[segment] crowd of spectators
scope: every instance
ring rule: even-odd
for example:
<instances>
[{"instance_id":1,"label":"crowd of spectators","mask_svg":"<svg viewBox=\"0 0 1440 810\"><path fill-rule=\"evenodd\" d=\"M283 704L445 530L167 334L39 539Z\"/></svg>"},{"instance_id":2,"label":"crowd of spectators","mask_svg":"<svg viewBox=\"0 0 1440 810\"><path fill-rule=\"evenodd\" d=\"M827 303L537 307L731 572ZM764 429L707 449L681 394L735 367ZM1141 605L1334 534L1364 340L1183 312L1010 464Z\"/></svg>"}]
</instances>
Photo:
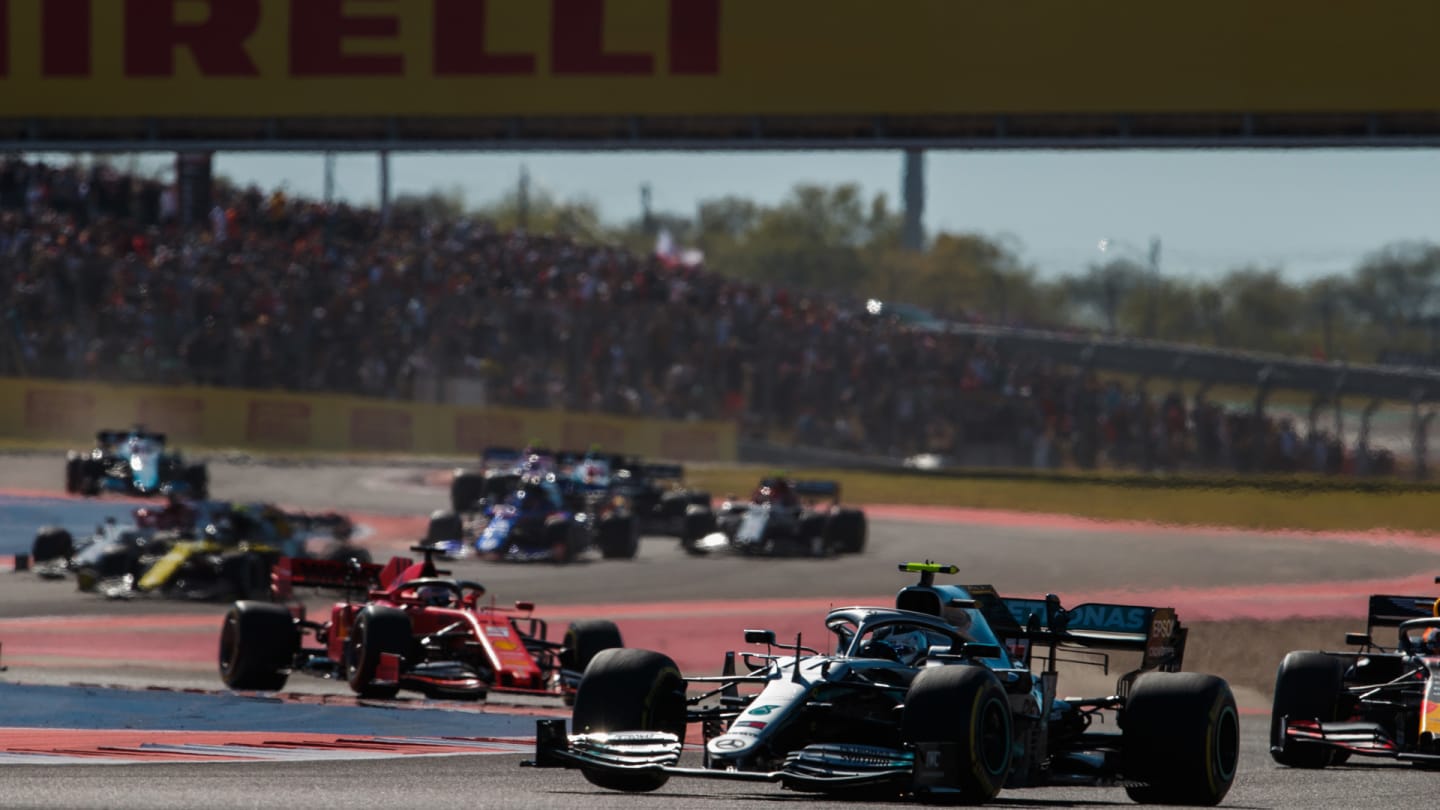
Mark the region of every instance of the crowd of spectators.
<instances>
[{"instance_id":1,"label":"crowd of spectators","mask_svg":"<svg viewBox=\"0 0 1440 810\"><path fill-rule=\"evenodd\" d=\"M0 374L335 392L408 399L436 389L422 383L463 378L481 384L488 405L567 409L673 419L736 419L748 433L816 446L901 456L924 452L959 457L968 446L1004 447L1009 464L1338 470L1348 465L1338 442L1313 430L1301 438L1285 420L1256 423L1249 413L1171 394L1160 398L1032 357L1003 357L993 345L868 314L863 305L826 294L777 288L609 246L502 230L480 221L437 222L398 213L384 224L378 211L221 186L209 218L182 226L172 187L101 165L49 165L0 158L0 285L10 291L0 318Z\"/></svg>"}]
</instances>

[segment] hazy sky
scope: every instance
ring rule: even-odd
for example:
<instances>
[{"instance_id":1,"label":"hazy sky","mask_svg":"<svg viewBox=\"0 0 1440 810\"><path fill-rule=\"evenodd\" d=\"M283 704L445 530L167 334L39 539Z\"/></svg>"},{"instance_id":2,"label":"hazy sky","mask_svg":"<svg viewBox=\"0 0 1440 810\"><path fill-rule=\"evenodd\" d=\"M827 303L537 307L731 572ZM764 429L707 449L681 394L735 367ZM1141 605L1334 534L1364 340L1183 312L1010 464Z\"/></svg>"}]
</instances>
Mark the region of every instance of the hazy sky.
<instances>
[{"instance_id":1,"label":"hazy sky","mask_svg":"<svg viewBox=\"0 0 1440 810\"><path fill-rule=\"evenodd\" d=\"M974 152L937 151L927 154L927 230L972 231L1011 239L1022 257L1045 275L1076 271L1101 257L1096 243L1108 237L1114 253L1140 256L1152 236L1162 239L1162 271L1213 276L1240 265L1278 266L1294 280L1350 269L1368 252L1397 240L1440 240L1440 153L1435 150L1329 150L1321 151ZM869 194L885 193L898 202L902 161L898 152L692 153L511 153L394 155L391 178L396 192L460 188L471 205L491 201L516 183L523 164L535 184L562 198L585 197L597 203L607 222L635 218L640 210L639 186L650 183L656 210L693 214L698 201L730 194L776 203L797 183L859 183ZM217 171L234 179L319 197L323 189L323 158L315 154L226 153L217 157ZM378 196L378 162L373 155L343 155L338 159L337 192L342 199L373 204ZM166 160L149 156L147 165Z\"/></svg>"}]
</instances>

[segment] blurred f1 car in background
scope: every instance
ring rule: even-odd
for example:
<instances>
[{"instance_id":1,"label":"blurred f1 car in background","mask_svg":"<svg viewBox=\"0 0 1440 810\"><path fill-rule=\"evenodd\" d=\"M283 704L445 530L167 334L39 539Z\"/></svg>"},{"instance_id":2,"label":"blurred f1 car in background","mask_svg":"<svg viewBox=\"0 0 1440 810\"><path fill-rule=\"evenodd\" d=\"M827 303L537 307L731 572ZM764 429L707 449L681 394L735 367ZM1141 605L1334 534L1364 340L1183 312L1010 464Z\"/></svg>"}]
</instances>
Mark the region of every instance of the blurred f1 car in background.
<instances>
[{"instance_id":1,"label":"blurred f1 car in background","mask_svg":"<svg viewBox=\"0 0 1440 810\"><path fill-rule=\"evenodd\" d=\"M715 511L697 505L687 510L682 545L687 552L698 555L726 551L750 555L783 556L822 556L860 553L864 551L868 529L864 511L840 506L840 485L833 481L792 480L784 476L771 476L761 480L747 503L730 497Z\"/></svg>"},{"instance_id":2,"label":"blurred f1 car in background","mask_svg":"<svg viewBox=\"0 0 1440 810\"><path fill-rule=\"evenodd\" d=\"M94 496L107 491L140 496L154 496L169 491L178 491L192 498L203 499L208 497L208 470L204 464L187 464L179 451L166 451L166 434L148 431L138 427L127 431L103 430L96 433L96 447L85 453L72 451L66 455L65 488L66 493Z\"/></svg>"},{"instance_id":3,"label":"blurred f1 car in background","mask_svg":"<svg viewBox=\"0 0 1440 810\"><path fill-rule=\"evenodd\" d=\"M512 610L480 602L486 591L478 582L453 579L434 565L435 548L416 545L422 561L397 556L385 564L284 558L276 565L274 597L280 602L238 601L226 615L221 629L219 663L221 679L232 689L279 690L293 671L345 681L360 697L389 699L403 689L435 698L479 700L492 691L558 696L569 702L583 671L598 652L623 646L619 629L610 621L594 620L571 623L561 643L549 640L547 622L533 615L533 603L517 602ZM296 589L312 587L344 589L345 600L334 604L322 620L309 620L303 604L294 599Z\"/></svg>"},{"instance_id":4,"label":"blurred f1 car in background","mask_svg":"<svg viewBox=\"0 0 1440 810\"><path fill-rule=\"evenodd\" d=\"M194 599L250 598L268 593L271 565L282 556L318 555L333 559L370 559L367 550L349 544L355 527L347 517L333 513L315 514L287 511L266 503L243 504L172 499L163 509L136 508L132 525L108 521L97 526L93 535L76 540L67 529L49 526L38 531L32 549L36 572L46 578L60 578L73 573L79 590L97 592L112 599L149 595Z\"/></svg>"},{"instance_id":5,"label":"blurred f1 car in background","mask_svg":"<svg viewBox=\"0 0 1440 810\"><path fill-rule=\"evenodd\" d=\"M1386 758L1440 768L1440 597L1379 594L1370 596L1366 632L1346 634L1346 643L1359 648L1351 652L1294 651L1285 656L1278 670L1272 708L1271 755L1278 764L1300 768L1318 768L1341 764L1352 755ZM1375 628L1393 628L1397 634L1393 647L1376 639Z\"/></svg>"},{"instance_id":6,"label":"blurred f1 car in background","mask_svg":"<svg viewBox=\"0 0 1440 810\"><path fill-rule=\"evenodd\" d=\"M672 777L776 783L793 790L881 798L906 797L977 804L994 798L1002 789L1044 786L1122 786L1138 802L1213 805L1223 800L1235 777L1239 751L1239 717L1229 684L1216 676L1180 672L1187 633L1171 608L1087 603L1066 610L1054 594L1038 600L1000 597L991 586L936 585L936 573L956 573L956 567L911 562L899 568L920 574L919 583L900 589L893 607L850 607L831 610L826 619L833 654L822 654L798 637L791 644L778 641L772 630L746 630L745 641L766 646L765 654L726 654L720 676L687 677L662 653L636 649L607 650L594 658L577 688L569 735L564 720L538 720L535 766L575 768L599 788L633 792L658 790ZM1090 698L1059 698L1057 660L1109 667L1108 652L1130 653L1139 665L1119 677L1113 694ZM705 743L700 768L680 765L688 725L697 724ZM1091 731L1102 712L1114 712L1119 734Z\"/></svg>"},{"instance_id":7,"label":"blurred f1 car in background","mask_svg":"<svg viewBox=\"0 0 1440 810\"><path fill-rule=\"evenodd\" d=\"M686 531L686 515L694 511L707 512L712 508L711 494L707 492L687 489L683 484L685 473L682 465L672 464L647 463L632 457L623 457L618 460L615 475L615 487L629 498L633 510L639 520L639 530L642 535L684 538Z\"/></svg>"},{"instance_id":8,"label":"blurred f1 car in background","mask_svg":"<svg viewBox=\"0 0 1440 810\"><path fill-rule=\"evenodd\" d=\"M504 447L487 447L482 451L480 467L473 469L458 468L453 472L450 490L450 510L457 515L483 511L501 501L515 489L524 477L542 477L556 470L556 453L544 448L526 448L518 450Z\"/></svg>"},{"instance_id":9,"label":"blurred f1 car in background","mask_svg":"<svg viewBox=\"0 0 1440 810\"><path fill-rule=\"evenodd\" d=\"M498 462L485 473L476 500L470 473L458 473L452 484L452 501L470 504L462 511L438 511L430 517L424 544L437 549L450 558L474 556L490 560L571 562L593 547L605 558L632 559L639 550L639 520L611 465L612 458L591 454L556 454L541 450L512 451L492 448L486 451L487 462ZM463 493L456 499L456 487L463 482Z\"/></svg>"}]
</instances>

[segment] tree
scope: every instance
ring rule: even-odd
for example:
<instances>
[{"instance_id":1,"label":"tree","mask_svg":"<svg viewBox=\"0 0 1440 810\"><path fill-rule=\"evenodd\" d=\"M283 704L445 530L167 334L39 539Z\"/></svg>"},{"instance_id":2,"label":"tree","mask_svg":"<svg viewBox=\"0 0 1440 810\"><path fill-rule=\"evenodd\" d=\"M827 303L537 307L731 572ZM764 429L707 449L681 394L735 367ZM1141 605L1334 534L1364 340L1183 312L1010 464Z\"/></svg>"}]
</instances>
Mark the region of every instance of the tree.
<instances>
[{"instance_id":1,"label":"tree","mask_svg":"<svg viewBox=\"0 0 1440 810\"><path fill-rule=\"evenodd\" d=\"M1121 258L1101 264L1091 264L1083 275L1069 278L1063 286L1073 302L1098 314L1110 334L1117 334L1120 330L1120 315L1122 307L1130 296L1146 284L1148 274L1145 268L1132 260Z\"/></svg>"}]
</instances>

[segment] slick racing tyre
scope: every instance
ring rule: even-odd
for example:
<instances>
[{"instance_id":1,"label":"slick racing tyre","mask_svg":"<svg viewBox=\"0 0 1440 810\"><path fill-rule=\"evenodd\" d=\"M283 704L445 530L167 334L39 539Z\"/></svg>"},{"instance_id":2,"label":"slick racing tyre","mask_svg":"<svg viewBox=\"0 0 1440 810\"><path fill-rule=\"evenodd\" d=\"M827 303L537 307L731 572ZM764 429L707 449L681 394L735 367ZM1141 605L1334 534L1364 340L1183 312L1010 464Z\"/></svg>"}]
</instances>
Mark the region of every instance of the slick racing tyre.
<instances>
[{"instance_id":1,"label":"slick racing tyre","mask_svg":"<svg viewBox=\"0 0 1440 810\"><path fill-rule=\"evenodd\" d=\"M1278 670L1272 706L1270 740L1272 747L1278 738L1282 719L1330 722L1340 719L1340 698L1344 691L1344 661L1320 652L1296 651L1285 656ZM1279 764L1296 768L1321 768L1336 763L1337 751L1327 746L1311 745L1284 745L1280 751L1272 750L1272 758Z\"/></svg>"},{"instance_id":2,"label":"slick racing tyre","mask_svg":"<svg viewBox=\"0 0 1440 810\"><path fill-rule=\"evenodd\" d=\"M1236 775L1239 750L1239 720L1234 698L1227 683L1216 676L1198 673L1145 672L1133 684L1120 719L1122 731L1122 775L1126 781L1146 783L1126 788L1129 797L1140 803L1206 806L1218 805L1228 792Z\"/></svg>"},{"instance_id":3,"label":"slick racing tyre","mask_svg":"<svg viewBox=\"0 0 1440 810\"><path fill-rule=\"evenodd\" d=\"M67 459L65 468L64 489L67 494L80 494L83 480L84 460L73 452Z\"/></svg>"},{"instance_id":4,"label":"slick racing tyre","mask_svg":"<svg viewBox=\"0 0 1440 810\"><path fill-rule=\"evenodd\" d=\"M454 476L451 483L451 509L454 513L458 514L474 510L485 493L485 481L483 477L473 473L457 471Z\"/></svg>"},{"instance_id":5,"label":"slick racing tyre","mask_svg":"<svg viewBox=\"0 0 1440 810\"><path fill-rule=\"evenodd\" d=\"M667 519L683 517L690 502L685 492L672 491L662 494L659 501L659 512L660 516Z\"/></svg>"},{"instance_id":6,"label":"slick racing tyre","mask_svg":"<svg viewBox=\"0 0 1440 810\"><path fill-rule=\"evenodd\" d=\"M69 531L62 527L43 527L38 531L32 545L31 559L35 563L43 563L53 561L70 559L74 552L74 545L73 538Z\"/></svg>"},{"instance_id":7,"label":"slick racing tyre","mask_svg":"<svg viewBox=\"0 0 1440 810\"><path fill-rule=\"evenodd\" d=\"M901 730L902 740L917 745L936 743L958 745L958 761L947 776L954 781L946 787L960 791L960 800L969 803L980 803L995 797L1004 785L1012 763L1012 730L1010 708L1003 687L988 669L979 666L958 665L924 669L914 678L905 697Z\"/></svg>"},{"instance_id":8,"label":"slick racing tyre","mask_svg":"<svg viewBox=\"0 0 1440 810\"><path fill-rule=\"evenodd\" d=\"M863 552L867 537L867 525L864 513L853 509L841 509L831 514L825 524L823 530L827 548L838 554L858 554Z\"/></svg>"},{"instance_id":9,"label":"slick racing tyre","mask_svg":"<svg viewBox=\"0 0 1440 810\"><path fill-rule=\"evenodd\" d=\"M613 622L606 620L584 620L572 623L567 630L564 640L564 648L560 657L562 667L582 674L593 658L604 650L623 647L623 640L619 629Z\"/></svg>"},{"instance_id":10,"label":"slick racing tyre","mask_svg":"<svg viewBox=\"0 0 1440 810\"><path fill-rule=\"evenodd\" d=\"M185 468L184 482L188 488L188 496L197 500L207 500L209 495L208 483L209 485L208 468L202 464L196 464Z\"/></svg>"},{"instance_id":11,"label":"slick racing tyre","mask_svg":"<svg viewBox=\"0 0 1440 810\"><path fill-rule=\"evenodd\" d=\"M357 616L346 643L346 678L353 691L362 698L393 699L400 689L398 683L375 684L383 654L397 655L403 660L413 641L409 616L401 609L372 605L361 610Z\"/></svg>"},{"instance_id":12,"label":"slick racing tyre","mask_svg":"<svg viewBox=\"0 0 1440 810\"><path fill-rule=\"evenodd\" d=\"M585 529L573 521L563 520L554 520L544 526L546 544L550 548L553 562L563 564L574 562L583 552L587 546Z\"/></svg>"},{"instance_id":13,"label":"slick racing tyre","mask_svg":"<svg viewBox=\"0 0 1440 810\"><path fill-rule=\"evenodd\" d=\"M106 475L105 463L97 459L90 458L81 460L81 470L78 490L79 494L87 496L97 496L101 493L102 483Z\"/></svg>"},{"instance_id":14,"label":"slick racing tyre","mask_svg":"<svg viewBox=\"0 0 1440 810\"><path fill-rule=\"evenodd\" d=\"M267 600L270 593L270 565L258 555L246 553L224 555L221 560L220 575L222 581L228 584L237 600Z\"/></svg>"},{"instance_id":15,"label":"slick racing tyre","mask_svg":"<svg viewBox=\"0 0 1440 810\"><path fill-rule=\"evenodd\" d=\"M433 544L445 541L463 541L464 527L458 512L439 510L431 515L428 525L425 539L427 544Z\"/></svg>"},{"instance_id":16,"label":"slick racing tyre","mask_svg":"<svg viewBox=\"0 0 1440 810\"><path fill-rule=\"evenodd\" d=\"M574 733L595 733L629 731L662 731L672 733L683 739L686 725L685 685L677 665L668 656L652 651L636 649L607 649L597 654L589 664L577 690L572 718ZM630 792L656 791L668 781L669 775L662 772L627 772L585 769L581 771L588 781L602 788Z\"/></svg>"},{"instance_id":17,"label":"slick racing tyre","mask_svg":"<svg viewBox=\"0 0 1440 810\"><path fill-rule=\"evenodd\" d=\"M603 520L598 526L599 544L602 556L607 559L633 559L638 552L640 536L638 518L628 515L623 517L613 517Z\"/></svg>"},{"instance_id":18,"label":"slick racing tyre","mask_svg":"<svg viewBox=\"0 0 1440 810\"><path fill-rule=\"evenodd\" d=\"M227 613L223 622L219 648L219 668L222 681L232 689L267 691L278 690L284 686L300 644L299 635L293 618L284 606L261 602L241 601L234 604Z\"/></svg>"},{"instance_id":19,"label":"slick racing tyre","mask_svg":"<svg viewBox=\"0 0 1440 810\"><path fill-rule=\"evenodd\" d=\"M682 547L687 553L697 555L706 553L698 546L698 541L717 530L717 524L715 514L708 505L690 504L685 511L681 539Z\"/></svg>"}]
</instances>

